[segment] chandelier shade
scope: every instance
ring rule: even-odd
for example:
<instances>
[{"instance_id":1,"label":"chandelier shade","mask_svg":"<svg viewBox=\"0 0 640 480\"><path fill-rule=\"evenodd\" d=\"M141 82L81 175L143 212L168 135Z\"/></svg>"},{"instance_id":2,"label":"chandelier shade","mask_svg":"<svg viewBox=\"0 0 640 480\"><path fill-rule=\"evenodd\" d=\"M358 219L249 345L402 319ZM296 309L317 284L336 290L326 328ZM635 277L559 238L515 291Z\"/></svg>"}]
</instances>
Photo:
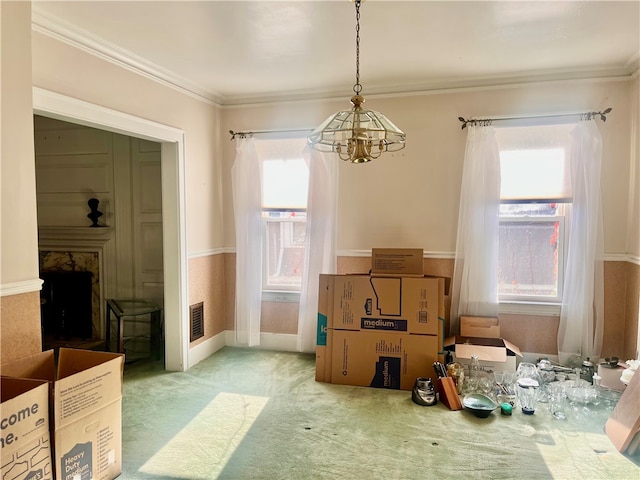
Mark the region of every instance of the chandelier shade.
<instances>
[{"instance_id":1,"label":"chandelier shade","mask_svg":"<svg viewBox=\"0 0 640 480\"><path fill-rule=\"evenodd\" d=\"M405 145L405 133L401 130L382 113L366 109L361 105L366 101L360 94L362 86L359 82L359 69L360 15L359 11L361 0L355 0L356 10L356 82L353 88L355 94L351 99L352 109L339 111L328 118L308 136L308 143L312 148L324 152L337 153L342 160L354 163L365 163L377 158L383 153L401 150Z\"/></svg>"}]
</instances>

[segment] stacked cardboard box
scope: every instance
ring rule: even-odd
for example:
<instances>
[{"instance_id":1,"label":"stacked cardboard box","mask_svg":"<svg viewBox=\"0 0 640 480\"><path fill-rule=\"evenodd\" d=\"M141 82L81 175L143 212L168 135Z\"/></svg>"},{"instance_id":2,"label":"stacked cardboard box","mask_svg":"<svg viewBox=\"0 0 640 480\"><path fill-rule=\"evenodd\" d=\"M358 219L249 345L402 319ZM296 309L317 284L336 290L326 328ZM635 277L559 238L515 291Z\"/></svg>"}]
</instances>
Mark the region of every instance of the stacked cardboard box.
<instances>
[{"instance_id":1,"label":"stacked cardboard box","mask_svg":"<svg viewBox=\"0 0 640 480\"><path fill-rule=\"evenodd\" d=\"M120 354L61 348L59 352L57 370L53 351L51 350L4 364L0 367L3 375L17 379L42 379L48 387L49 413L48 429L52 442L53 471L57 480L112 480L121 473L122 451L121 428L121 411L124 356ZM30 399L26 401L22 408L28 408Z\"/></svg>"},{"instance_id":2,"label":"stacked cardboard box","mask_svg":"<svg viewBox=\"0 0 640 480\"><path fill-rule=\"evenodd\" d=\"M500 337L500 328L498 319L491 317L482 317L460 316L460 336L447 337L444 342L444 349L453 352L454 360L466 366L470 364L472 355L478 355L480 367L488 371L502 371L511 372L516 370L518 357L522 357L519 348L510 342Z\"/></svg>"},{"instance_id":3,"label":"stacked cardboard box","mask_svg":"<svg viewBox=\"0 0 640 480\"><path fill-rule=\"evenodd\" d=\"M433 363L440 359L445 311L445 278L422 276L422 250L383 251L385 259L383 263L380 255L374 255L374 268L371 274L331 275L320 275L316 361L316 380L331 383L408 390L413 387L417 377L434 377ZM387 273L381 265L385 265L393 271Z\"/></svg>"}]
</instances>

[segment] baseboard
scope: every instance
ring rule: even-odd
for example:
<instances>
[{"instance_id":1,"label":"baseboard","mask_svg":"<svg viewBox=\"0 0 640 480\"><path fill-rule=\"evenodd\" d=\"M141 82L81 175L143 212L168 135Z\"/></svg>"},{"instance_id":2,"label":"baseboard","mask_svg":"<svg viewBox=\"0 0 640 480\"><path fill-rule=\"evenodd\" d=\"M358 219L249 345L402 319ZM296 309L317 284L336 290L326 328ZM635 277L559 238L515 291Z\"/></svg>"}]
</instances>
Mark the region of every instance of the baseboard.
<instances>
[{"instance_id":1,"label":"baseboard","mask_svg":"<svg viewBox=\"0 0 640 480\"><path fill-rule=\"evenodd\" d=\"M284 351L289 351L293 352L297 351L297 335L291 334L287 334L269 333L261 332L260 337L260 345L251 348ZM225 346L237 346L235 339L235 335L233 330L227 330L224 332L225 336Z\"/></svg>"},{"instance_id":2,"label":"baseboard","mask_svg":"<svg viewBox=\"0 0 640 480\"><path fill-rule=\"evenodd\" d=\"M263 349L294 352L297 351L297 335L289 334L261 333L260 340L260 346L257 348Z\"/></svg>"},{"instance_id":3,"label":"baseboard","mask_svg":"<svg viewBox=\"0 0 640 480\"><path fill-rule=\"evenodd\" d=\"M235 334L233 330L226 330L217 335L197 345L189 350L189 368L193 366L219 350L225 346L237 346L235 339ZM263 333L260 336L260 345L252 348L269 350L297 352L297 335L291 334ZM546 358L554 364L558 364L559 360L557 355L529 352L523 352L523 356L518 361L537 364L540 359Z\"/></svg>"},{"instance_id":4,"label":"baseboard","mask_svg":"<svg viewBox=\"0 0 640 480\"><path fill-rule=\"evenodd\" d=\"M188 369L194 366L201 361L205 359L222 348L226 345L226 331L218 334L208 339L189 349L188 354Z\"/></svg>"}]
</instances>

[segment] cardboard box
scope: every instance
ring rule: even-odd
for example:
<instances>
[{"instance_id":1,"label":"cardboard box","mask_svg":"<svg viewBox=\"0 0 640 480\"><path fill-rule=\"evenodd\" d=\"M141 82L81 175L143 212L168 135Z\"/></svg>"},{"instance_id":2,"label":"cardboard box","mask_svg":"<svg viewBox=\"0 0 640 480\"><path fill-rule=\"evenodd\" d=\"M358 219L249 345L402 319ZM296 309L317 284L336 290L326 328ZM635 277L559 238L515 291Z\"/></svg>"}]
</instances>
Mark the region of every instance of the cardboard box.
<instances>
[{"instance_id":1,"label":"cardboard box","mask_svg":"<svg viewBox=\"0 0 640 480\"><path fill-rule=\"evenodd\" d=\"M438 336L403 334L380 332L337 330L329 331L334 346L331 351L332 363L330 383L392 389L411 390L417 377L435 377L433 363L438 360Z\"/></svg>"},{"instance_id":2,"label":"cardboard box","mask_svg":"<svg viewBox=\"0 0 640 480\"><path fill-rule=\"evenodd\" d=\"M318 305L317 324L316 357L316 373L315 380L322 382L328 381L325 371L328 361L328 344L327 334L328 326L328 319L331 315L333 307L333 283L334 275L320 274L319 279Z\"/></svg>"},{"instance_id":3,"label":"cardboard box","mask_svg":"<svg viewBox=\"0 0 640 480\"><path fill-rule=\"evenodd\" d=\"M380 248L372 248L372 262L371 275L378 275L409 276L415 275L423 276L423 249L402 249Z\"/></svg>"},{"instance_id":4,"label":"cardboard box","mask_svg":"<svg viewBox=\"0 0 640 480\"><path fill-rule=\"evenodd\" d=\"M386 342L402 342L404 346L419 344L428 349L428 362L419 366L425 376L433 376L433 362L440 359L445 312L445 279L437 277L380 277L365 275L337 275L321 274L319 281L318 314L316 356L316 381L370 386L371 378L365 381L361 375L369 375L371 366L370 351L381 338ZM357 351L369 352L362 366L363 370L357 374L352 370L349 375L343 375L339 367L344 359L337 360L343 351L345 337L349 342L352 352ZM418 375L412 379L415 368L405 363L409 357L405 355L403 368L408 377L403 388L411 389ZM378 333L378 337L367 335L359 337L343 333L343 330L358 333ZM423 335L430 336L421 342L411 337ZM410 349L411 358L417 358L417 353ZM356 365L351 354L351 366Z\"/></svg>"},{"instance_id":5,"label":"cardboard box","mask_svg":"<svg viewBox=\"0 0 640 480\"><path fill-rule=\"evenodd\" d=\"M472 354L478 355L480 367L488 371L506 371L511 372L516 371L517 365L517 358L522 356L519 348L506 340L501 338L482 338L455 336L444 339L444 349L453 353L454 360L466 366L470 364Z\"/></svg>"},{"instance_id":6,"label":"cardboard box","mask_svg":"<svg viewBox=\"0 0 640 480\"><path fill-rule=\"evenodd\" d=\"M620 380L622 373L627 367L623 364L618 364L616 368L613 368L600 364L599 363L597 373L601 378L600 382L600 386L608 388L619 391L625 390L626 385Z\"/></svg>"},{"instance_id":7,"label":"cardboard box","mask_svg":"<svg viewBox=\"0 0 640 480\"><path fill-rule=\"evenodd\" d=\"M32 480L36 479L47 480L53 479L52 457L50 441L49 420L49 387L46 381L38 380L3 377L0 380L0 390L1 402L0 407L1 445L0 478L15 480Z\"/></svg>"},{"instance_id":8,"label":"cardboard box","mask_svg":"<svg viewBox=\"0 0 640 480\"><path fill-rule=\"evenodd\" d=\"M482 317L460 316L460 335L464 337L493 338L500 338L500 328L498 319L491 317Z\"/></svg>"},{"instance_id":9,"label":"cardboard box","mask_svg":"<svg viewBox=\"0 0 640 480\"><path fill-rule=\"evenodd\" d=\"M364 331L383 331L432 335L438 335L442 329L444 320L444 279L436 277L381 277L365 275L335 275L333 281L333 312L327 317L328 328Z\"/></svg>"},{"instance_id":10,"label":"cardboard box","mask_svg":"<svg viewBox=\"0 0 640 480\"><path fill-rule=\"evenodd\" d=\"M112 480L121 473L122 459L121 418L122 386L124 355L120 354L61 348L58 357L57 373L52 350L1 365L3 374L23 378L38 378L49 382L50 409L52 419L54 468L56 480Z\"/></svg>"}]
</instances>

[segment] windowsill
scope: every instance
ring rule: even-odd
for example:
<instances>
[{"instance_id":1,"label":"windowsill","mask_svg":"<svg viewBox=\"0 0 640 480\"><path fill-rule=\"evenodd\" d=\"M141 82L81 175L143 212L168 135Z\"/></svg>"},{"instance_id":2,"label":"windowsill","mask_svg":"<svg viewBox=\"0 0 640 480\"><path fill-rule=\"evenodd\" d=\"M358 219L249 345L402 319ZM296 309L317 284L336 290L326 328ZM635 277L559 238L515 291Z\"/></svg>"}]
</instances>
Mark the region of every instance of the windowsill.
<instances>
[{"instance_id":1,"label":"windowsill","mask_svg":"<svg viewBox=\"0 0 640 480\"><path fill-rule=\"evenodd\" d=\"M559 303L543 302L508 301L510 302L500 302L499 307L499 314L520 315L545 316L560 316L561 304Z\"/></svg>"},{"instance_id":2,"label":"windowsill","mask_svg":"<svg viewBox=\"0 0 640 480\"><path fill-rule=\"evenodd\" d=\"M261 302L270 302L293 303L299 303L300 299L300 292L294 291L280 291L262 290Z\"/></svg>"}]
</instances>

